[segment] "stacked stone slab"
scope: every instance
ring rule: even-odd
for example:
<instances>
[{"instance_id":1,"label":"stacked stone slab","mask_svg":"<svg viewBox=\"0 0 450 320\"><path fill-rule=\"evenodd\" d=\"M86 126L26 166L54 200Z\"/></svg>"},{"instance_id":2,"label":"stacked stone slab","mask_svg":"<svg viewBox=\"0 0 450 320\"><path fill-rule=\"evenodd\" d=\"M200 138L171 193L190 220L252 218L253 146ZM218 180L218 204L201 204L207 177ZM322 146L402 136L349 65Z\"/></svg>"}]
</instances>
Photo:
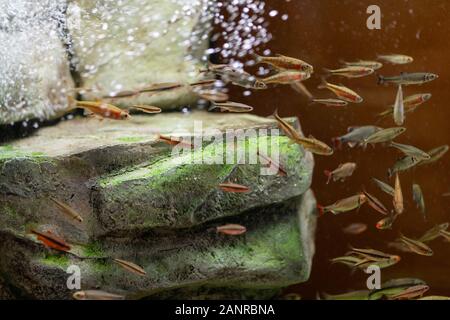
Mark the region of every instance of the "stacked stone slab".
<instances>
[{"instance_id":1,"label":"stacked stone slab","mask_svg":"<svg viewBox=\"0 0 450 320\"><path fill-rule=\"evenodd\" d=\"M246 155L254 154L258 148L269 140L278 148L281 162L288 173L287 177L261 174L262 163L205 164L225 142L204 139L201 148L184 150L176 155L172 147L158 140L159 133L188 138L199 135L194 129L200 120L203 124L202 132L207 136L210 129L215 128L224 134L227 129L252 129L264 133L276 128L275 120L248 115L221 115L203 112L187 114L175 113L155 116L135 116L129 121L103 121L100 127L98 120L79 118L39 130L40 134L0 146L0 297L13 294L16 298L71 299L74 291L67 287L67 268L73 264L81 269L81 290L95 289L124 295L129 299L204 298L273 298L283 287L308 280L314 251L315 215L315 200L310 188L313 166L312 155L282 136L261 134L248 138L244 144ZM28 232L31 228L43 231L51 230L71 245L71 252L60 252L47 248ZM228 223L238 223L246 226L248 230L245 235L234 237L216 233L215 227ZM81 224L59 211L50 198L59 199L78 211L84 220ZM217 185L229 180L250 187L251 192L246 194L225 193ZM114 258L130 261L143 267L148 275L141 276L128 272L113 262ZM202 159L203 164L192 160ZM289 119L297 125L296 119Z\"/></svg>"}]
</instances>

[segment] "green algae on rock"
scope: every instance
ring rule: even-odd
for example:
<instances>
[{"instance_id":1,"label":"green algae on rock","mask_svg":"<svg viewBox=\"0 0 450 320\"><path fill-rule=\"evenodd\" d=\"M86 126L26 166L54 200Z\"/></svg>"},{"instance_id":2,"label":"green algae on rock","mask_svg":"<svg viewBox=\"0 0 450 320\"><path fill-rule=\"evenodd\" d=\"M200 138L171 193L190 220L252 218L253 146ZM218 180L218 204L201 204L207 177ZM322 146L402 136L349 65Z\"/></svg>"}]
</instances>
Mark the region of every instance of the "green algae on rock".
<instances>
[{"instance_id":1,"label":"green algae on rock","mask_svg":"<svg viewBox=\"0 0 450 320\"><path fill-rule=\"evenodd\" d=\"M202 148L173 153L172 148L158 141L158 133L189 138L195 135L195 121L203 121L205 134L212 128L218 129L224 137L227 129L276 129L275 120L248 115L229 115L195 112L188 114L166 114L154 116L137 116L126 122L104 121L100 129L95 119L77 119L41 129L38 135L15 141L0 150L7 153L2 162L0 181L0 281L2 286L18 293L16 297L28 297L44 299L70 299L72 293L66 286L68 265L78 265L82 273L82 289L98 288L125 295L129 298L149 298L154 299L184 297L194 291L198 296L247 297L266 297L276 294L282 287L308 280L314 251L315 199L309 190L313 167L312 155L282 136L271 136L271 148L277 149L288 176L261 175L261 164L244 162L200 164L195 161L218 160L216 152L224 149L223 141L211 140L201 144ZM64 238L73 248L70 253L59 253L46 248L25 233L30 227L53 231ZM228 237L214 233L214 227L225 223L240 223L247 227L248 233L241 237ZM242 143L242 155L249 159L258 146L267 144L268 136L247 137ZM140 277L126 272L111 261L115 258L132 261L146 269L147 277ZM75 222L55 208L50 196L69 204L83 217L84 223ZM246 194L223 193L216 186L225 181L235 181L249 186L253 192ZM141 141L123 141L119 137L147 137Z\"/></svg>"}]
</instances>

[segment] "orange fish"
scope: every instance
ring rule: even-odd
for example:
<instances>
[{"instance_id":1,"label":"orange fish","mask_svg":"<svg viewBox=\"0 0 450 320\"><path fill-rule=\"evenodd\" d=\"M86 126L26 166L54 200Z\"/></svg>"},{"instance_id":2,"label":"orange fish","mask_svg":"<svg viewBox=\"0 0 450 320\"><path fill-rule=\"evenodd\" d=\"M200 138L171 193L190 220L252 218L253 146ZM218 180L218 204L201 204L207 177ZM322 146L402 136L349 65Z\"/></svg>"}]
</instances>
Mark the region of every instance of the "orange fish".
<instances>
[{"instance_id":1,"label":"orange fish","mask_svg":"<svg viewBox=\"0 0 450 320\"><path fill-rule=\"evenodd\" d=\"M113 259L113 261L123 268L128 271L136 274L141 276L145 276L147 274L145 270L141 267L131 262L119 259Z\"/></svg>"},{"instance_id":2,"label":"orange fish","mask_svg":"<svg viewBox=\"0 0 450 320\"><path fill-rule=\"evenodd\" d=\"M281 176L287 176L287 173L285 169L281 167L281 165L277 162L271 158L263 154L262 154L258 151L257 150L257 155L261 157L269 166L269 167L273 167L276 169L278 169L278 174Z\"/></svg>"},{"instance_id":3,"label":"orange fish","mask_svg":"<svg viewBox=\"0 0 450 320\"><path fill-rule=\"evenodd\" d=\"M388 209L382 204L380 200L377 199L377 198L365 191L363 191L363 192L367 199L368 204L375 210L384 215L388 215L389 213Z\"/></svg>"},{"instance_id":4,"label":"orange fish","mask_svg":"<svg viewBox=\"0 0 450 320\"><path fill-rule=\"evenodd\" d=\"M55 235L50 231L44 232L39 232L33 229L29 232L37 236L37 240L44 244L44 245L48 247L56 250L65 252L70 251L71 247L61 238L60 238Z\"/></svg>"},{"instance_id":5,"label":"orange fish","mask_svg":"<svg viewBox=\"0 0 450 320\"><path fill-rule=\"evenodd\" d=\"M176 138L162 135L159 135L158 140L165 143L173 146L182 145L186 146L187 147L192 148L194 147L191 143L185 142L181 139Z\"/></svg>"},{"instance_id":6,"label":"orange fish","mask_svg":"<svg viewBox=\"0 0 450 320\"><path fill-rule=\"evenodd\" d=\"M130 118L128 111L119 108L113 105L105 103L101 101L95 101L97 102L89 101L78 101L72 99L73 101L74 108L81 108L89 112L94 115L98 116L102 118L107 118L115 120L124 120Z\"/></svg>"},{"instance_id":7,"label":"orange fish","mask_svg":"<svg viewBox=\"0 0 450 320\"><path fill-rule=\"evenodd\" d=\"M218 90L202 90L198 92L197 91L198 96L202 99L209 101L216 102L227 102L229 99L229 95L225 93L217 91Z\"/></svg>"},{"instance_id":8,"label":"orange fish","mask_svg":"<svg viewBox=\"0 0 450 320\"><path fill-rule=\"evenodd\" d=\"M282 55L278 55L274 57L265 57L254 54L254 57L256 61L256 64L265 63L263 64L268 64L280 70L295 70L300 71L311 74L314 72L313 66L306 62L299 59L294 58Z\"/></svg>"},{"instance_id":9,"label":"orange fish","mask_svg":"<svg viewBox=\"0 0 450 320\"><path fill-rule=\"evenodd\" d=\"M344 86L340 86L326 82L324 79L323 82L318 88L321 89L328 89L334 93L337 97L345 101L353 103L359 103L363 102L363 98L357 94L357 93L350 89Z\"/></svg>"},{"instance_id":10,"label":"orange fish","mask_svg":"<svg viewBox=\"0 0 450 320\"><path fill-rule=\"evenodd\" d=\"M219 188L223 191L225 192L236 193L247 193L251 191L249 187L237 184L231 183L221 183L223 184L219 184Z\"/></svg>"},{"instance_id":11,"label":"orange fish","mask_svg":"<svg viewBox=\"0 0 450 320\"><path fill-rule=\"evenodd\" d=\"M132 107L132 108L142 112L150 114L161 113L162 110L159 108L154 106L142 105L136 105Z\"/></svg>"},{"instance_id":12,"label":"orange fish","mask_svg":"<svg viewBox=\"0 0 450 320\"><path fill-rule=\"evenodd\" d=\"M220 226L216 227L216 229L217 233L221 233L227 235L235 236L244 234L248 230L244 226L236 224L226 224L228 225Z\"/></svg>"},{"instance_id":13,"label":"orange fish","mask_svg":"<svg viewBox=\"0 0 450 320\"><path fill-rule=\"evenodd\" d=\"M310 78L310 74L308 73L296 71L283 71L271 76L260 80L265 84L290 84L294 82L302 81L306 80Z\"/></svg>"}]
</instances>

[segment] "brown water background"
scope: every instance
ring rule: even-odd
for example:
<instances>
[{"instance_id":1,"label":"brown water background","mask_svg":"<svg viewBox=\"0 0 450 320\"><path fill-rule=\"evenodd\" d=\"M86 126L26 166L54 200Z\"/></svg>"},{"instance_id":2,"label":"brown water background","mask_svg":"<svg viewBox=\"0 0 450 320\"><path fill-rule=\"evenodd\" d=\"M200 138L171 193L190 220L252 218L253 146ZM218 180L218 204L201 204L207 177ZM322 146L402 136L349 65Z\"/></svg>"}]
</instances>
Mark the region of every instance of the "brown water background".
<instances>
[{"instance_id":1,"label":"brown water background","mask_svg":"<svg viewBox=\"0 0 450 320\"><path fill-rule=\"evenodd\" d=\"M273 40L260 50L270 49L274 53L279 53L303 59L315 66L316 76L304 83L316 97L333 97L329 92L316 89L320 81L319 74L324 67L333 68L339 67L339 60L374 59L377 54L402 53L415 57L414 63L403 66L387 65L378 71L384 75L398 75L401 71L412 72L435 72L441 77L434 82L420 86L411 86L404 88L404 96L419 93L433 93L432 99L406 118L406 126L409 130L396 141L429 150L437 146L450 143L450 105L449 59L450 55L450 1L442 0L355 1L351 0L267 0L268 11L277 9L278 15L273 18L268 17ZM306 283L292 287L289 291L300 293L304 298L315 298L316 292L341 293L353 289L364 289L367 275L359 271L353 274L344 266L330 264L328 259L345 254L350 244L356 247L370 247L392 253L398 252L387 247L387 243L395 239L400 232L412 237L417 237L436 224L450 220L449 208L450 198L443 198L442 193L450 191L449 171L450 167L450 154L433 165L419 167L400 176L406 201L406 212L399 218L392 231L378 231L374 224L383 217L365 205L360 211L337 216L327 215L319 219L316 240L316 252L310 280ZM277 107L281 116L299 116L304 132L331 144L331 138L345 133L349 126L375 124L375 115L395 100L396 87L377 86L376 75L365 78L348 80L343 78L334 78L329 80L349 86L365 99L362 104L335 109L315 105L309 107L307 100L287 86L281 86L265 91L254 92L250 97L244 97L243 90L233 87L231 93L232 99L253 105L258 115L269 116ZM394 149L377 146L366 150L345 148L331 157L316 156L316 165L312 187L319 203L327 205L358 192L364 186L391 208L392 199L378 190L369 179L374 176L387 182L387 170L401 154ZM429 294L450 295L450 244L438 239L430 244L435 254L430 258L407 253L400 253L402 259L398 265L382 270L382 281L398 277L417 277L427 281L431 288ZM359 166L353 177L344 183L325 184L324 169L335 169L339 164L348 161L356 162ZM429 221L425 223L420 213L413 204L411 192L412 183L419 183L424 191ZM366 26L366 8L372 4L380 5L382 13L382 30L369 30ZM343 235L342 228L353 222L363 222L368 224L369 230L358 236ZM389 119L379 124L384 127L394 126L393 121ZM287 22L280 19L283 14L289 14Z\"/></svg>"}]
</instances>

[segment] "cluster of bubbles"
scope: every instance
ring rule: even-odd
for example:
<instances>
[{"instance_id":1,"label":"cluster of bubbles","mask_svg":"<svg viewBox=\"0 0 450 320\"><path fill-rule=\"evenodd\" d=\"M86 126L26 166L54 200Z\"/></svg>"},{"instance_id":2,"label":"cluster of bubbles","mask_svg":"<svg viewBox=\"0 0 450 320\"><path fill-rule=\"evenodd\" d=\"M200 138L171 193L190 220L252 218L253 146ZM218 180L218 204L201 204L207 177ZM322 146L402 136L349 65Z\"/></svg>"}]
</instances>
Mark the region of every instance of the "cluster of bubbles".
<instances>
[{"instance_id":1,"label":"cluster of bubbles","mask_svg":"<svg viewBox=\"0 0 450 320\"><path fill-rule=\"evenodd\" d=\"M262 0L234 0L226 1L213 1L214 3L210 5L209 9L213 16L213 21L215 28L219 31L212 35L212 42L220 44L215 48L207 49L207 54L219 54L222 59L229 62L236 68L243 68L242 58L251 53L258 47L270 41L272 37L268 30L268 22L265 17L266 9L266 3Z\"/></svg>"},{"instance_id":2,"label":"cluster of bubbles","mask_svg":"<svg viewBox=\"0 0 450 320\"><path fill-rule=\"evenodd\" d=\"M266 18L266 5L264 0L106 0L87 2L69 2L65 0L20 0L14 1L0 0L0 86L0 123L12 122L32 117L45 119L66 107L53 97L58 94L65 95L72 89L61 69L70 65L83 79L92 78L108 81L106 87L111 90L126 90L133 77L144 81L153 80L142 70L128 70L123 68L138 60L153 59L165 61L178 52L184 52L184 72L189 79L198 76L198 66L206 62L210 56L216 54L236 68L243 68L242 58L271 39ZM112 78L107 71L117 67L118 71L126 70ZM268 16L273 17L279 13L271 11ZM216 47L209 47L210 40ZM65 66L61 59L68 61ZM172 77L169 70L167 77Z\"/></svg>"},{"instance_id":3,"label":"cluster of bubbles","mask_svg":"<svg viewBox=\"0 0 450 320\"><path fill-rule=\"evenodd\" d=\"M32 118L45 119L64 107L59 96L66 87L62 80L65 75L61 73L60 66L63 70L67 65L66 57L61 40L64 2L53 0L42 0L38 2L30 0L20 0L14 1L0 0L0 124L6 124ZM24 121L24 127L28 123Z\"/></svg>"}]
</instances>

